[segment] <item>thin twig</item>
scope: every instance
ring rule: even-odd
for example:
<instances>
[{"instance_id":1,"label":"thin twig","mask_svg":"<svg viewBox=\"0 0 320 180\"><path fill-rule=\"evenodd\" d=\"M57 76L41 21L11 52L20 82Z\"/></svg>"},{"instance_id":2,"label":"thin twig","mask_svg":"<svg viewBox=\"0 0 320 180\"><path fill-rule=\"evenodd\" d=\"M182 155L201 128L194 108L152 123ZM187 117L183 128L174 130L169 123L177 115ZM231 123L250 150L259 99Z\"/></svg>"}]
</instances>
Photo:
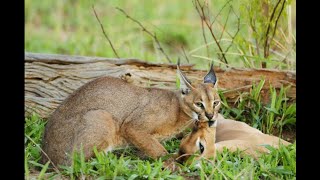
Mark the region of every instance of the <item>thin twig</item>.
<instances>
[{"instance_id":1,"label":"thin twig","mask_svg":"<svg viewBox=\"0 0 320 180\"><path fill-rule=\"evenodd\" d=\"M220 28L221 27L222 30L224 25L219 21L217 21L217 26L218 24ZM231 33L227 31L224 32L230 37L233 37L233 35L229 34ZM220 42L219 39L218 42Z\"/></svg>"},{"instance_id":2,"label":"thin twig","mask_svg":"<svg viewBox=\"0 0 320 180\"><path fill-rule=\"evenodd\" d=\"M256 29L255 25L256 27L255 22L257 21L253 20L252 16L249 16L249 20L250 26L253 32L257 33ZM255 37L254 38L256 47L260 47L259 46L259 41L257 36ZM256 48L257 54L259 57L260 55L260 49L258 48ZM250 10L247 6L247 11L249 12Z\"/></svg>"},{"instance_id":3,"label":"thin twig","mask_svg":"<svg viewBox=\"0 0 320 180\"><path fill-rule=\"evenodd\" d=\"M183 46L181 46L181 48L186 59L189 64L189 60L186 54L185 50Z\"/></svg>"},{"instance_id":4,"label":"thin twig","mask_svg":"<svg viewBox=\"0 0 320 180\"><path fill-rule=\"evenodd\" d=\"M256 38L255 37L255 42L257 49L256 48L257 52L257 55L260 56L260 52L258 39Z\"/></svg>"},{"instance_id":5,"label":"thin twig","mask_svg":"<svg viewBox=\"0 0 320 180\"><path fill-rule=\"evenodd\" d=\"M49 157L42 149L34 140L33 142L33 139L29 137L29 136L25 134L25 135L33 144L39 148L41 152L45 155L53 166L55 171L59 174L61 174L59 170L51 160Z\"/></svg>"},{"instance_id":6,"label":"thin twig","mask_svg":"<svg viewBox=\"0 0 320 180\"><path fill-rule=\"evenodd\" d=\"M198 4L199 7L200 5L201 13L199 10L198 13L202 19L203 19L207 26L211 35L216 43L221 53L223 60L227 65L228 63L228 62L224 54L219 42L218 41L215 35L214 35L212 27L206 19L205 17L204 10L204 6L201 6L200 2L198 1L200 0L195 0Z\"/></svg>"},{"instance_id":7,"label":"thin twig","mask_svg":"<svg viewBox=\"0 0 320 180\"><path fill-rule=\"evenodd\" d=\"M222 11L226 6L228 4L230 4L228 3L234 0L231 0L227 1L219 11L215 17L214 17L212 22L211 23L211 27L216 20L217 18L221 13Z\"/></svg>"},{"instance_id":8,"label":"thin twig","mask_svg":"<svg viewBox=\"0 0 320 180\"><path fill-rule=\"evenodd\" d=\"M116 7L116 9L123 13L126 17L127 18L131 20L140 26L142 30L143 31L147 33L149 35L154 39L158 46L158 48L165 56L168 61L168 62L172 63L171 59L169 57L164 51L155 33L154 34L149 31L137 20L128 15L124 10L118 7Z\"/></svg>"},{"instance_id":9,"label":"thin twig","mask_svg":"<svg viewBox=\"0 0 320 180\"><path fill-rule=\"evenodd\" d=\"M225 22L223 26L219 21L217 21L220 26L221 24L222 29L221 36L220 34L219 42L220 42L224 33L224 32L228 34L231 38L231 41L229 45L224 52L225 55L229 50L233 44L235 38L238 34L240 30L240 18L235 12L233 6L230 5L229 7L230 7L226 21ZM237 18L237 23L238 21L237 26L238 24L237 29L236 34L232 35L227 31L226 32L226 27L230 16L231 10L233 13ZM211 25L215 22L216 18L222 11L222 9L224 9L229 2L233 0L229 0L228 2L224 4L224 6L220 10L218 14L213 21L213 23Z\"/></svg>"},{"instance_id":10,"label":"thin twig","mask_svg":"<svg viewBox=\"0 0 320 180\"><path fill-rule=\"evenodd\" d=\"M274 29L272 36L270 40L270 43L272 41L275 35L275 33L277 29L277 25L279 20L284 8L284 6L286 2L287 1L283 0L282 6L276 20L275 25L273 31Z\"/></svg>"},{"instance_id":11,"label":"thin twig","mask_svg":"<svg viewBox=\"0 0 320 180\"><path fill-rule=\"evenodd\" d=\"M201 19L201 25L202 33L206 48L207 54L208 58L209 56L209 49L207 39L205 33L204 25L204 21L203 18L199 18ZM199 11L198 6L195 6L196 10Z\"/></svg>"},{"instance_id":12,"label":"thin twig","mask_svg":"<svg viewBox=\"0 0 320 180\"><path fill-rule=\"evenodd\" d=\"M222 28L222 32L221 32L219 40L221 40L222 37L225 31L229 17L230 17L230 14L232 9L230 8L228 12L228 14L225 22Z\"/></svg>"},{"instance_id":13,"label":"thin twig","mask_svg":"<svg viewBox=\"0 0 320 180\"><path fill-rule=\"evenodd\" d=\"M117 58L120 58L113 45L110 39L107 35L102 24L99 19L94 7L94 5L92 5L92 8L94 12L95 16L98 21L100 25L104 35L108 41L113 51Z\"/></svg>"},{"instance_id":14,"label":"thin twig","mask_svg":"<svg viewBox=\"0 0 320 180\"><path fill-rule=\"evenodd\" d=\"M271 26L272 23L271 23L274 17L276 10L279 5L281 1L282 0L279 0L273 10L268 23L267 30L265 36L264 51L264 58L267 58L269 55L269 50L268 52L269 46L269 42L270 44L269 38L269 34ZM266 62L262 62L262 68L266 68Z\"/></svg>"},{"instance_id":15,"label":"thin twig","mask_svg":"<svg viewBox=\"0 0 320 180\"><path fill-rule=\"evenodd\" d=\"M223 31L221 34L220 38L219 38L218 42L221 42L222 36L224 32L229 36L231 37L231 41L229 45L224 52L224 54L228 54L227 53L233 44L235 38L238 34L240 30L240 18L235 12L233 6L230 6L230 9L228 13L228 17L229 17L229 16L232 10L233 14L237 17L237 31L233 34L235 35L231 35L228 31L225 31L226 24L228 20L228 19L227 17L227 19L224 25L223 25L218 21L217 21L220 26L222 27ZM228 1L230 2L232 0ZM226 2L225 6L227 4Z\"/></svg>"},{"instance_id":16,"label":"thin twig","mask_svg":"<svg viewBox=\"0 0 320 180\"><path fill-rule=\"evenodd\" d=\"M209 6L210 8L209 3L210 2L212 1L210 0L204 0L205 2L205 4L207 8L206 7L207 13L206 20L207 18L208 22L211 22L211 17L213 17L213 13L212 15Z\"/></svg>"},{"instance_id":17,"label":"thin twig","mask_svg":"<svg viewBox=\"0 0 320 180\"><path fill-rule=\"evenodd\" d=\"M222 55L222 57L225 63L228 64L228 62L223 52L224 52L221 47L220 44L217 39L213 32L212 25L210 25L210 21L209 23L205 15L204 10L204 6L201 5L199 1L200 0L196 0L192 3L194 3L194 7L195 6L198 13L201 19L204 20L205 23L210 32L210 33L217 45ZM200 11L199 8L196 7L200 7ZM207 9L209 9L208 6Z\"/></svg>"},{"instance_id":18,"label":"thin twig","mask_svg":"<svg viewBox=\"0 0 320 180\"><path fill-rule=\"evenodd\" d=\"M205 33L204 24L204 22L201 18L201 25L203 38L205 43L207 52L207 56L209 57L209 48L207 44L208 44L207 41Z\"/></svg>"},{"instance_id":19,"label":"thin twig","mask_svg":"<svg viewBox=\"0 0 320 180\"><path fill-rule=\"evenodd\" d=\"M240 17L237 15L236 14L232 6L231 9L233 12L237 17L237 22L238 22L237 26L237 30L235 34L230 38L232 38L231 42L224 52L225 53L227 53L230 48L233 44L235 38L238 34L240 30Z\"/></svg>"}]
</instances>

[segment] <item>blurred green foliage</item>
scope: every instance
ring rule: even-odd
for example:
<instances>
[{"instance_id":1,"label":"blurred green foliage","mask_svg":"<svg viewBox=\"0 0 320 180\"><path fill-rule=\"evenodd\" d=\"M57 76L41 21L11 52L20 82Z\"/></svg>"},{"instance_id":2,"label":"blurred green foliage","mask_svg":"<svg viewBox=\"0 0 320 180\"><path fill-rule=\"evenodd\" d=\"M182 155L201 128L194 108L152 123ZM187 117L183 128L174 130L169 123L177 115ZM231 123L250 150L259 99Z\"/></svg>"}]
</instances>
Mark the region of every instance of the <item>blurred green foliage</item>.
<instances>
[{"instance_id":1,"label":"blurred green foliage","mask_svg":"<svg viewBox=\"0 0 320 180\"><path fill-rule=\"evenodd\" d=\"M116 7L123 9L132 17L140 22L151 32L156 34L165 51L174 62L180 56L186 63L182 50L183 46L191 63L196 64L198 68L206 68L211 60L215 61L217 66L221 65L217 55L218 49L206 26L205 33L209 47L209 52L207 52L203 37L200 18L196 11L192 1L178 0L173 1L165 0L160 1L134 0L127 1L121 0L77 0L71 0L39 1L25 0L25 51L30 52L93 56L116 57L103 34L99 24L93 13L92 5L94 5L98 15L105 29L120 57L133 57L154 62L167 62L163 54L157 48L155 41L149 36L135 23L125 17ZM262 37L265 24L258 23L265 19L259 7L262 1L250 0L237 1L231 0L213 0L208 2L210 10L210 20L214 21L213 26L213 31L218 38L222 34L220 43L224 50L228 47L232 39L230 35L234 35L238 28L237 21L240 17L240 30L226 55L231 66L242 67L259 67L260 61L266 61L271 65L267 68L295 69L295 10L295 3L288 1L286 8L283 12L283 16L279 23L280 30L276 34L275 38L279 44L273 43L274 48L267 59L255 53L255 37ZM250 30L250 20L253 16L259 29L258 34ZM276 2L272 0L270 4L269 12ZM290 16L294 24L287 24L291 21Z\"/></svg>"}]
</instances>

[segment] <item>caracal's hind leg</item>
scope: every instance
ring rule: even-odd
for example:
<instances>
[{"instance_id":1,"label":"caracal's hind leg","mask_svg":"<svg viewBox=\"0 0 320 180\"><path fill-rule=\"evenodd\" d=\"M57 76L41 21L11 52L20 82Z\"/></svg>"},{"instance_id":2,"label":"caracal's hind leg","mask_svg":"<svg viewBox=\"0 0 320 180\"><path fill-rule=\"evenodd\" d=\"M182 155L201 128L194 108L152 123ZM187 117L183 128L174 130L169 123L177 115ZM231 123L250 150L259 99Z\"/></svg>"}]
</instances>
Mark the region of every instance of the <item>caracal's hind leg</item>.
<instances>
[{"instance_id":1,"label":"caracal's hind leg","mask_svg":"<svg viewBox=\"0 0 320 180\"><path fill-rule=\"evenodd\" d=\"M117 132L119 129L111 114L106 111L102 110L91 110L84 114L82 121L84 122L78 125L75 137L74 147L79 150L82 148L84 154L86 159L88 159L94 155L93 148L95 145L99 151L110 151L118 143Z\"/></svg>"}]
</instances>

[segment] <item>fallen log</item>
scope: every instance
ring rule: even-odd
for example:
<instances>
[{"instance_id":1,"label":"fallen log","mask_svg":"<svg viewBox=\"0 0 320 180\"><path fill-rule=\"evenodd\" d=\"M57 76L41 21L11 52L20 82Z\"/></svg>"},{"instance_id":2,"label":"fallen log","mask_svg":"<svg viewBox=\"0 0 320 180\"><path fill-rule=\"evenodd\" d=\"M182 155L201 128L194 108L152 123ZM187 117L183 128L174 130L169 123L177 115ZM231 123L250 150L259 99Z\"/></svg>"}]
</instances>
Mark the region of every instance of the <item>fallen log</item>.
<instances>
[{"instance_id":1,"label":"fallen log","mask_svg":"<svg viewBox=\"0 0 320 180\"><path fill-rule=\"evenodd\" d=\"M108 75L109 76L124 78L128 81L136 85L144 87L156 87L166 89L176 89L176 64L158 64L136 59L117 59L97 57L73 56L65 55L32 53L26 52L25 55L25 114L27 117L30 113L34 112L45 118L71 93L85 83L99 77ZM235 102L240 93L249 91L253 83L259 83L262 78L266 80L261 92L264 102L268 101L268 93L270 84L277 89L280 89L282 85L286 86L290 85L291 87L288 92L287 97L291 100L295 100L296 96L296 73L292 71L284 71L264 69L251 69L231 68L225 70L215 66L216 75L219 79L219 87L222 91L228 102ZM206 74L206 70L195 69L192 64L181 65L182 70L192 82L198 82L202 81L202 77Z\"/></svg>"}]
</instances>

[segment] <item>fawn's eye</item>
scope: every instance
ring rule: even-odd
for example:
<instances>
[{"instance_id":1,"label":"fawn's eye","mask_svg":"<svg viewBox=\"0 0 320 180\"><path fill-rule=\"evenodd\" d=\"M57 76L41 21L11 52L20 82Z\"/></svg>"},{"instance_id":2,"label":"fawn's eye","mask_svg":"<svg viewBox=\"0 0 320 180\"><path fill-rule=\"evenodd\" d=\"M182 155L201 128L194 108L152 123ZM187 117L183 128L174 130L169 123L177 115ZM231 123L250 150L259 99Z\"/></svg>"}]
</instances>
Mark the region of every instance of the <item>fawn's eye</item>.
<instances>
[{"instance_id":1,"label":"fawn's eye","mask_svg":"<svg viewBox=\"0 0 320 180\"><path fill-rule=\"evenodd\" d=\"M197 101L196 106L197 106L201 108L205 107L203 105L203 103L199 102L198 102Z\"/></svg>"},{"instance_id":2,"label":"fawn's eye","mask_svg":"<svg viewBox=\"0 0 320 180\"><path fill-rule=\"evenodd\" d=\"M218 106L220 103L221 102L217 100L213 102L213 104L214 106Z\"/></svg>"},{"instance_id":3,"label":"fawn's eye","mask_svg":"<svg viewBox=\"0 0 320 180\"><path fill-rule=\"evenodd\" d=\"M201 155L202 154L204 150L204 146L200 143L202 142L199 142L199 147Z\"/></svg>"}]
</instances>

